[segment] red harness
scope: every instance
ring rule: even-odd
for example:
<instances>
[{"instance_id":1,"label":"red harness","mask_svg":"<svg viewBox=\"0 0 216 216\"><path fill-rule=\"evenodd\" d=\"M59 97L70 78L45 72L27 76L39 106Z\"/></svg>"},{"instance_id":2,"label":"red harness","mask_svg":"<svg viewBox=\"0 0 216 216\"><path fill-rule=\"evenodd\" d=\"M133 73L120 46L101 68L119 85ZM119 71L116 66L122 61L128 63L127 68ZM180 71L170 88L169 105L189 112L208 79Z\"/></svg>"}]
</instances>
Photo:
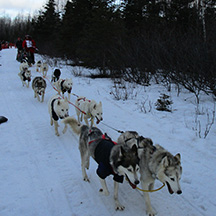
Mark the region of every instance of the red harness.
<instances>
[{"instance_id":1,"label":"red harness","mask_svg":"<svg viewBox=\"0 0 216 216\"><path fill-rule=\"evenodd\" d=\"M117 144L117 142L111 140L112 139L107 138L105 134L104 134L101 136L102 137L94 140L89 141L89 145L93 142L99 140L97 139L102 139L100 138L107 140L109 140L115 144L116 146Z\"/></svg>"},{"instance_id":2,"label":"red harness","mask_svg":"<svg viewBox=\"0 0 216 216\"><path fill-rule=\"evenodd\" d=\"M78 98L77 101L81 101L80 100L91 102L92 101L85 98L87 97L82 97L84 98Z\"/></svg>"}]
</instances>

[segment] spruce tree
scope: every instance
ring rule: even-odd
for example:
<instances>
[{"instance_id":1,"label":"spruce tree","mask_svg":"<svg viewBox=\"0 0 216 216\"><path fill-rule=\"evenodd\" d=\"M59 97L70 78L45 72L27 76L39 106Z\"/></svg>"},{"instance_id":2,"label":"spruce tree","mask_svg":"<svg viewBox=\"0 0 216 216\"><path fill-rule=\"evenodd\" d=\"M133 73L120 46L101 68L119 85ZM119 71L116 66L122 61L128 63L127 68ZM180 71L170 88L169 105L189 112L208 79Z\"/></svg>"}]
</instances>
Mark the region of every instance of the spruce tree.
<instances>
[{"instance_id":1,"label":"spruce tree","mask_svg":"<svg viewBox=\"0 0 216 216\"><path fill-rule=\"evenodd\" d=\"M47 4L44 7L44 11L40 11L40 14L35 22L35 33L37 41L36 41L38 45L40 52L46 53L47 51L51 55L55 55L56 53L56 42L57 42L60 25L60 20L59 15L55 10L55 0L48 0Z\"/></svg>"}]
</instances>

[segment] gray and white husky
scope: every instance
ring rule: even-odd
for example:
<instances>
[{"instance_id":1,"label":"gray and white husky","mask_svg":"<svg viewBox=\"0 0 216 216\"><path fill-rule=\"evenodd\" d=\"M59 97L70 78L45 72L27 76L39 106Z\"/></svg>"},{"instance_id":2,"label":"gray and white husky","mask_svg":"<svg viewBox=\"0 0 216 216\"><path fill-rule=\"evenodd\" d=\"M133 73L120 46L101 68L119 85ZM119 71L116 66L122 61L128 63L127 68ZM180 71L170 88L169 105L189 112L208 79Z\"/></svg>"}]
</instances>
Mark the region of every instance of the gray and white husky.
<instances>
[{"instance_id":1,"label":"gray and white husky","mask_svg":"<svg viewBox=\"0 0 216 216\"><path fill-rule=\"evenodd\" d=\"M170 194L176 193L181 195L182 191L180 185L180 181L182 172L181 161L181 157L179 153L174 156L169 152L159 145L154 146L152 140L149 138L145 138L141 136L135 131L127 131L120 135L117 141L119 144L123 143L131 148L132 142L133 144L133 139L138 139L138 153L140 160L139 164L140 168L140 179L142 186L143 190L153 190L155 180L157 179L166 185ZM150 198L148 192L144 192L144 197L146 208L146 212L148 216L155 216L156 214L151 205Z\"/></svg>"},{"instance_id":2,"label":"gray and white husky","mask_svg":"<svg viewBox=\"0 0 216 216\"><path fill-rule=\"evenodd\" d=\"M159 145L155 145L156 149L152 155L151 155L147 152L143 152L140 157L140 162L139 164L140 166L141 182L143 190L152 190L154 187L154 183L157 178L158 180L166 185L170 194L176 193L181 195L182 191L180 185L181 173L182 175L181 157L179 153L174 156L169 152ZM148 192L144 192L144 197L146 208L146 212L148 216L155 216L156 214L151 205L150 198Z\"/></svg>"},{"instance_id":3,"label":"gray and white husky","mask_svg":"<svg viewBox=\"0 0 216 216\"><path fill-rule=\"evenodd\" d=\"M50 116L50 123L52 127L53 123L54 123L55 130L55 134L58 136L59 136L58 127L59 126L58 123L59 118L62 119L63 119L69 116L68 111L69 113L69 107L67 98L65 96L65 99L60 98L59 95L54 95L56 96L51 97L48 103L48 109Z\"/></svg>"},{"instance_id":4,"label":"gray and white husky","mask_svg":"<svg viewBox=\"0 0 216 216\"><path fill-rule=\"evenodd\" d=\"M152 155L156 149L157 148L153 145L153 141L149 138L146 138L142 136L141 136L135 131L125 131L125 132L121 134L118 138L117 143L120 144L127 145L128 147L132 147L134 140L137 140L137 145L139 157L143 154L143 150L146 154L148 152L149 155Z\"/></svg>"},{"instance_id":5,"label":"gray and white husky","mask_svg":"<svg viewBox=\"0 0 216 216\"><path fill-rule=\"evenodd\" d=\"M68 117L61 121L65 124L69 124L74 132L79 135L79 147L81 158L81 163L83 179L85 181L89 181L86 171L86 169L89 169L89 164L90 156L98 163L97 174L99 177L102 186L102 190L99 191L106 195L110 195L106 183L105 178L110 175L113 175L114 185L114 192L115 210L124 210L125 207L119 202L118 197L118 189L119 183L123 183L123 179L125 176L130 183L133 188L136 188L136 185L139 184L138 176L139 168L139 161L137 149L137 144L135 139L134 145L131 148L125 145L119 145L111 140L106 134L104 135L98 128L94 127L90 127L86 125L80 125L76 119L72 117Z\"/></svg>"},{"instance_id":6,"label":"gray and white husky","mask_svg":"<svg viewBox=\"0 0 216 216\"><path fill-rule=\"evenodd\" d=\"M39 77L35 77L32 82L32 88L34 92L34 98L38 97L37 98L39 102L40 100L40 95L41 97L41 102L45 101L44 100L45 91L47 84L46 86L46 81L41 77L37 76Z\"/></svg>"},{"instance_id":7,"label":"gray and white husky","mask_svg":"<svg viewBox=\"0 0 216 216\"><path fill-rule=\"evenodd\" d=\"M18 73L18 75L20 78L22 82L23 87L25 84L28 89L29 85L29 84L31 80L31 71L27 69L26 69L23 71Z\"/></svg>"}]
</instances>

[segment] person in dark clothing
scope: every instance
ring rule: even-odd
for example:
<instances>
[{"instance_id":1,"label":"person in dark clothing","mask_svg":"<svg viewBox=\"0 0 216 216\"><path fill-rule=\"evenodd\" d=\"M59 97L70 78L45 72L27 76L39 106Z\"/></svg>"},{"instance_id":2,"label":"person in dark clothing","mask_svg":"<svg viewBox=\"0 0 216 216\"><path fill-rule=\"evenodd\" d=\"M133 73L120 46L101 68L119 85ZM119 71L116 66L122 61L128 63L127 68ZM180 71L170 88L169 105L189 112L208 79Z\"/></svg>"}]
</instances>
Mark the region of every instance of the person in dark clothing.
<instances>
[{"instance_id":1,"label":"person in dark clothing","mask_svg":"<svg viewBox=\"0 0 216 216\"><path fill-rule=\"evenodd\" d=\"M22 58L22 53L23 49L22 45L23 41L19 36L16 42L17 51L17 55L16 60L20 62L21 62Z\"/></svg>"},{"instance_id":2,"label":"person in dark clothing","mask_svg":"<svg viewBox=\"0 0 216 216\"><path fill-rule=\"evenodd\" d=\"M23 41L19 36L16 42L16 46L18 50L23 50L23 49L22 45Z\"/></svg>"}]
</instances>

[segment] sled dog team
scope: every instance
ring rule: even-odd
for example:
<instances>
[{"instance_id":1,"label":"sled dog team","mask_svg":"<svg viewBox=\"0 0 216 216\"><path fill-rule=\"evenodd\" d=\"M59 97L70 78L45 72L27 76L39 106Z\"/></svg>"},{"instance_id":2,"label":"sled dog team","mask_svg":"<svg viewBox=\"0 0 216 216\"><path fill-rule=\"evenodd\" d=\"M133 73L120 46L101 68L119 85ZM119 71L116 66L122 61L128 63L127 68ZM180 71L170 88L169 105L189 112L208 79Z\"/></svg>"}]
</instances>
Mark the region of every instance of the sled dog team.
<instances>
[{"instance_id":1,"label":"sled dog team","mask_svg":"<svg viewBox=\"0 0 216 216\"><path fill-rule=\"evenodd\" d=\"M105 195L109 195L109 191L106 184L106 177L113 174L115 210L124 210L125 206L120 203L118 196L118 191L119 183L123 183L124 178L128 181L132 188L136 188L140 182L142 187L146 209L147 216L155 216L156 212L152 207L149 194L154 188L154 183L156 179L166 186L170 194L174 193L178 194L182 193L180 182L182 172L181 159L180 153L173 155L169 152L159 145L153 145L153 141L149 138L145 138L134 131L127 131L122 133L115 142L105 133L93 125L95 118L97 124L103 120L102 103L82 97L77 97L75 104L77 119L69 116L69 106L67 97L61 97L57 95L51 97L48 103L48 109L50 116L50 125L54 124L55 134L59 137L58 126L58 122L61 118L64 125L63 133L66 133L69 124L74 133L79 135L79 147L81 159L82 176L84 181L91 182L85 170L89 168L91 156L98 165L96 172L103 188L99 191ZM53 73L51 82L62 95L67 91L69 99L73 84L71 79L60 79L61 72L57 68ZM41 101L43 103L46 86L46 81L41 77L35 77L32 82L32 88L34 91L34 96L40 101L39 95L41 95ZM19 75L23 84L28 87L31 79L31 73L28 68L27 64L21 62ZM45 77L49 66L41 62L37 62L37 71L41 71ZM80 123L84 120L85 124ZM91 123L87 122L90 118Z\"/></svg>"}]
</instances>

